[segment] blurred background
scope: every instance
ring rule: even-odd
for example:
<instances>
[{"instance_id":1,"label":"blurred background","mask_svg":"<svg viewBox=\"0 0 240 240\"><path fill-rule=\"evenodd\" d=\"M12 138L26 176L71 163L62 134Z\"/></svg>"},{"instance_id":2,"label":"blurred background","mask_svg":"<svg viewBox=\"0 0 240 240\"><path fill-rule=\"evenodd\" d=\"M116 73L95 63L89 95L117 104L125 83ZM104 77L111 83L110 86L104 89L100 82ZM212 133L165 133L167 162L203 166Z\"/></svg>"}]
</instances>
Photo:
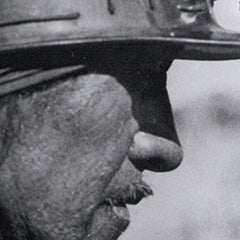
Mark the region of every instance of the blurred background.
<instances>
[{"instance_id":1,"label":"blurred background","mask_svg":"<svg viewBox=\"0 0 240 240\"><path fill-rule=\"evenodd\" d=\"M127 231L122 235L121 240L155 240L159 239L166 240L240 240L240 104L240 61L203 62L197 61L184 61L176 60L168 72L168 88L175 116L176 124L185 153L185 157L181 166L175 171L161 174L144 172L144 178L152 187L154 191L154 196L144 200L136 206L129 206L132 221ZM216 19L223 27L240 31L240 0L217 0L214 7Z\"/></svg>"}]
</instances>

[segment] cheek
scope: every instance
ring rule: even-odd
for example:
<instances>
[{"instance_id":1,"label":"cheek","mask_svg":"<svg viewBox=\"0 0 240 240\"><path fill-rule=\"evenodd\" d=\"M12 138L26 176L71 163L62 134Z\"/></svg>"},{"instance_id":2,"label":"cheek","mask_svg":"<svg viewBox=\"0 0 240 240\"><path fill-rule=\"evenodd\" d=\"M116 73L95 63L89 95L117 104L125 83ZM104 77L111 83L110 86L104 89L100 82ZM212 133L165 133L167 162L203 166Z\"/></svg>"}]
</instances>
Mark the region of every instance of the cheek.
<instances>
[{"instance_id":1,"label":"cheek","mask_svg":"<svg viewBox=\"0 0 240 240\"><path fill-rule=\"evenodd\" d=\"M71 81L67 81L57 85L24 98L15 96L8 106L7 116L11 127L11 134L7 134L7 143L4 147L9 148L0 170L0 211L4 216L3 224L0 228L6 240L10 235L18 239L38 239L44 235L48 238L63 240L68 239L82 239L91 218L94 212L105 198L104 190L120 167L127 153L137 126L131 115L130 99L124 89L110 77L98 75L88 75Z\"/></svg>"}]
</instances>

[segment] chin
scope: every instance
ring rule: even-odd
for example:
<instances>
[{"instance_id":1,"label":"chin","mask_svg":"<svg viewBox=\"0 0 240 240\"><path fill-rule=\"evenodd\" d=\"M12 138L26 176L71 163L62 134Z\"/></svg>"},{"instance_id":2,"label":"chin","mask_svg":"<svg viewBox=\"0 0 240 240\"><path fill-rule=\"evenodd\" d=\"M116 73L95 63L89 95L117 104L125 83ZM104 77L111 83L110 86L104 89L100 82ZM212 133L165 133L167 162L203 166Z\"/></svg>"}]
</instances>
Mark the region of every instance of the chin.
<instances>
[{"instance_id":1,"label":"chin","mask_svg":"<svg viewBox=\"0 0 240 240\"><path fill-rule=\"evenodd\" d=\"M128 209L128 205L134 205L139 203L142 199L147 197L153 194L151 189L142 179L142 173L135 168L130 161L126 158L122 165L120 169L116 174L108 186L105 192L106 197L104 201L98 207L94 214L93 220L91 222L87 236L84 240L114 240L118 239L121 234L126 230L129 225L130 221L130 217Z\"/></svg>"}]
</instances>

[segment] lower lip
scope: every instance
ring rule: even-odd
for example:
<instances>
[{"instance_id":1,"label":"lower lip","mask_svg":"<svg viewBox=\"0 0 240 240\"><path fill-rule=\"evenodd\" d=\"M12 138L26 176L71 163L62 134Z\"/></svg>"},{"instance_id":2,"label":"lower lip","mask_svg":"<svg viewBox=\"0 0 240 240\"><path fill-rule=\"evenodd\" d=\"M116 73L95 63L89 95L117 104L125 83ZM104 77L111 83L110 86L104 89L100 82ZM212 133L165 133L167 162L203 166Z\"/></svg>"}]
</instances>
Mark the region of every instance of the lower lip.
<instances>
[{"instance_id":1,"label":"lower lip","mask_svg":"<svg viewBox=\"0 0 240 240\"><path fill-rule=\"evenodd\" d=\"M86 240L95 239L101 240L112 239L110 240L116 239L120 236L123 231L125 231L128 226L130 221L129 212L126 206L125 205L119 206L109 205L103 204L95 211L94 216L91 222L91 227L90 227L87 235Z\"/></svg>"},{"instance_id":2,"label":"lower lip","mask_svg":"<svg viewBox=\"0 0 240 240\"><path fill-rule=\"evenodd\" d=\"M118 204L104 204L98 209L101 209L102 213L105 213L105 216L110 219L111 219L112 223L116 221L123 221L127 223L129 223L130 220L129 211L126 204L116 205Z\"/></svg>"},{"instance_id":3,"label":"lower lip","mask_svg":"<svg viewBox=\"0 0 240 240\"><path fill-rule=\"evenodd\" d=\"M114 206L113 205L112 210L115 216L116 217L125 221L128 221L129 223L130 219L129 212L127 207L125 206Z\"/></svg>"}]
</instances>

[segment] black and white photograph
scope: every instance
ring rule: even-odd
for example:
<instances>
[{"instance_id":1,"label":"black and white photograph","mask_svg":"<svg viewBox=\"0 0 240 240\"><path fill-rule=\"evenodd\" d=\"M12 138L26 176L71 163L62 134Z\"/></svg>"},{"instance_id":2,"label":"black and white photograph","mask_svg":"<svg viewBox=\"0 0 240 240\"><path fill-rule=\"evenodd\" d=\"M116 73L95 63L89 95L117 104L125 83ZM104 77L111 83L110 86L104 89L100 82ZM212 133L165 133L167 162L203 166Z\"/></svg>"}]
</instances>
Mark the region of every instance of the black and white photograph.
<instances>
[{"instance_id":1,"label":"black and white photograph","mask_svg":"<svg viewBox=\"0 0 240 240\"><path fill-rule=\"evenodd\" d=\"M0 0L0 240L240 240L240 53L240 0Z\"/></svg>"}]
</instances>

